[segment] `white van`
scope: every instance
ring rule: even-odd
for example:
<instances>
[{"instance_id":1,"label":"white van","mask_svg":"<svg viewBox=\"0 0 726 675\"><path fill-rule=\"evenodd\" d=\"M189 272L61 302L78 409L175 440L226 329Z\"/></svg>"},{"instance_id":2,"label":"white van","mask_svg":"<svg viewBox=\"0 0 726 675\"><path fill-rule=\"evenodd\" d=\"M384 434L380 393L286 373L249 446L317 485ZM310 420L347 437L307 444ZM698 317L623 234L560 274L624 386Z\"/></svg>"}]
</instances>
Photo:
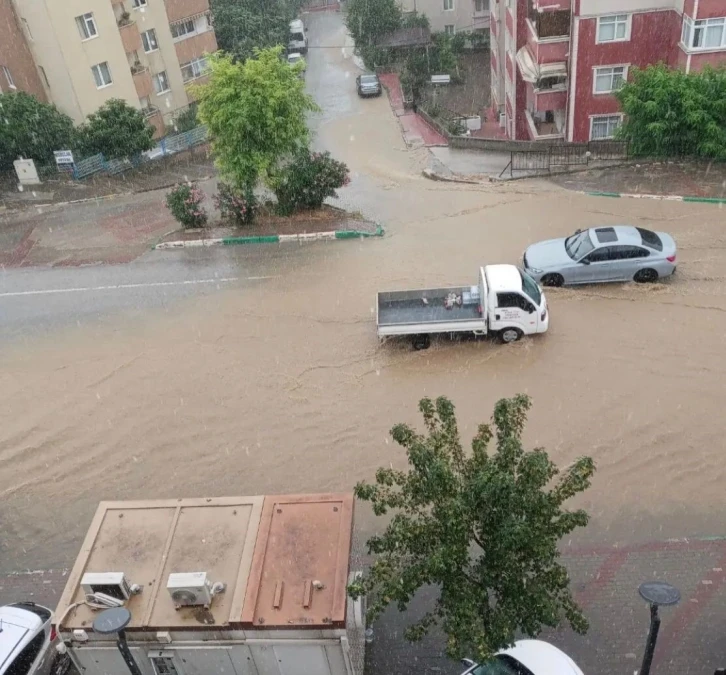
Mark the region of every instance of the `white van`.
<instances>
[{"instance_id":1,"label":"white van","mask_svg":"<svg viewBox=\"0 0 726 675\"><path fill-rule=\"evenodd\" d=\"M302 20L297 19L290 22L289 27L290 34L289 38L288 47L288 52L297 52L302 54L306 54L308 50L308 44L307 31L302 21Z\"/></svg>"}]
</instances>

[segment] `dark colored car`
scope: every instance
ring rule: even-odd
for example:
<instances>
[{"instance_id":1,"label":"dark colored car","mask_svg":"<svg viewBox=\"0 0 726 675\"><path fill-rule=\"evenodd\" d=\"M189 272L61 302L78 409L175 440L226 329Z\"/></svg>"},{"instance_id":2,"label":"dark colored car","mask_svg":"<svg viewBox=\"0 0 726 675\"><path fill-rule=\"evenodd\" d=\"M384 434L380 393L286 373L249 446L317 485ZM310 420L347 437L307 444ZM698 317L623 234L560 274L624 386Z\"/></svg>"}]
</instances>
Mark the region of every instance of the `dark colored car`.
<instances>
[{"instance_id":1,"label":"dark colored car","mask_svg":"<svg viewBox=\"0 0 726 675\"><path fill-rule=\"evenodd\" d=\"M362 97L373 96L379 96L382 92L381 84L378 76L374 73L367 73L359 76L356 79L356 83L358 95Z\"/></svg>"}]
</instances>

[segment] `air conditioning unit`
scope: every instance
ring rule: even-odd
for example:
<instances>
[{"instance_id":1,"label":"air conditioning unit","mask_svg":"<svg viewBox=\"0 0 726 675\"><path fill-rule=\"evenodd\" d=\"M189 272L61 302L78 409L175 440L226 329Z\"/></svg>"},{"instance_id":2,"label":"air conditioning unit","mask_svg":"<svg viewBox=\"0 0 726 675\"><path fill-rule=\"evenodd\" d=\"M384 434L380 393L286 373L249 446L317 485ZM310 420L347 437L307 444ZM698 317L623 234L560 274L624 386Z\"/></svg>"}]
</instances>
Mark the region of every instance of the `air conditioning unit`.
<instances>
[{"instance_id":1,"label":"air conditioning unit","mask_svg":"<svg viewBox=\"0 0 726 675\"><path fill-rule=\"evenodd\" d=\"M175 605L176 609L189 606L203 606L209 609L213 596L218 592L217 587L221 585L213 585L206 572L198 572L194 573L173 573L168 576L167 588Z\"/></svg>"},{"instance_id":2,"label":"air conditioning unit","mask_svg":"<svg viewBox=\"0 0 726 675\"><path fill-rule=\"evenodd\" d=\"M499 124L500 128L505 128L506 126L506 114L504 113L500 113L499 116Z\"/></svg>"},{"instance_id":3,"label":"air conditioning unit","mask_svg":"<svg viewBox=\"0 0 726 675\"><path fill-rule=\"evenodd\" d=\"M81 581L81 587L86 595L92 595L101 594L122 601L128 600L135 591L135 589L122 572L116 572L94 573L89 572L84 574Z\"/></svg>"}]
</instances>

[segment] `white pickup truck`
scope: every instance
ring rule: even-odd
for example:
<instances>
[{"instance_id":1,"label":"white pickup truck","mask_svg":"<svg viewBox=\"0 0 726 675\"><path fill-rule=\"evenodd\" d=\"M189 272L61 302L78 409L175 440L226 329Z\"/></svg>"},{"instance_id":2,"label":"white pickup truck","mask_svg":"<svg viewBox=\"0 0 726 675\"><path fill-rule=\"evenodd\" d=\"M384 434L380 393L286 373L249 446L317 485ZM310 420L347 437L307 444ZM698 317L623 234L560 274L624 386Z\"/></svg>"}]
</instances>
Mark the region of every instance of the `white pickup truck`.
<instances>
[{"instance_id":1,"label":"white pickup truck","mask_svg":"<svg viewBox=\"0 0 726 675\"><path fill-rule=\"evenodd\" d=\"M396 336L409 336L416 350L429 348L431 334L456 333L471 333L475 335L495 334L505 343L514 342L524 335L547 332L549 315L545 296L540 286L525 272L513 265L499 264L480 267L478 285L404 291L382 292L377 295L377 330L380 340Z\"/></svg>"}]
</instances>

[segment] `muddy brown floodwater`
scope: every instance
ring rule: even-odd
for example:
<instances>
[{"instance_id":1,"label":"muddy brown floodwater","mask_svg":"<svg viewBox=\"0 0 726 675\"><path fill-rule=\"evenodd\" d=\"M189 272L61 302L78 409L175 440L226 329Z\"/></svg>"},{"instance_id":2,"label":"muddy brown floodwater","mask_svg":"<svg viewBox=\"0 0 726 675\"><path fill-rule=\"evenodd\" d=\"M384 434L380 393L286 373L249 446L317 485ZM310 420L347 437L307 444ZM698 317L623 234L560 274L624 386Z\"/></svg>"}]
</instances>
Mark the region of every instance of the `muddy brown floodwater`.
<instances>
[{"instance_id":1,"label":"muddy brown floodwater","mask_svg":"<svg viewBox=\"0 0 726 675\"><path fill-rule=\"evenodd\" d=\"M423 151L405 151L384 100L376 100L362 112L322 125L319 141L351 164L356 179L342 202L384 220L389 232L385 239L249 249L238 255L269 259L270 280L175 304L163 313L122 316L5 346L0 359L0 513L2 569L35 568L64 564L73 556L99 500L348 489L382 465L403 466L406 457L388 438L388 430L398 421L418 422L417 401L422 396L450 395L457 407L463 436L468 440L498 398L525 391L535 399L526 434L529 445L544 445L560 465L589 453L599 465L593 488L579 500L594 516L586 537L608 542L718 533L723 502L726 299L726 213L716 206L590 198L534 181L476 188L432 183L420 178ZM527 243L594 224L630 223L672 232L679 244L679 271L673 280L655 285L615 285L550 291L551 332L507 347L487 342L436 342L428 352L412 352L406 344L379 345L375 336L374 303L376 290L474 282L480 263L517 261Z\"/></svg>"}]
</instances>

